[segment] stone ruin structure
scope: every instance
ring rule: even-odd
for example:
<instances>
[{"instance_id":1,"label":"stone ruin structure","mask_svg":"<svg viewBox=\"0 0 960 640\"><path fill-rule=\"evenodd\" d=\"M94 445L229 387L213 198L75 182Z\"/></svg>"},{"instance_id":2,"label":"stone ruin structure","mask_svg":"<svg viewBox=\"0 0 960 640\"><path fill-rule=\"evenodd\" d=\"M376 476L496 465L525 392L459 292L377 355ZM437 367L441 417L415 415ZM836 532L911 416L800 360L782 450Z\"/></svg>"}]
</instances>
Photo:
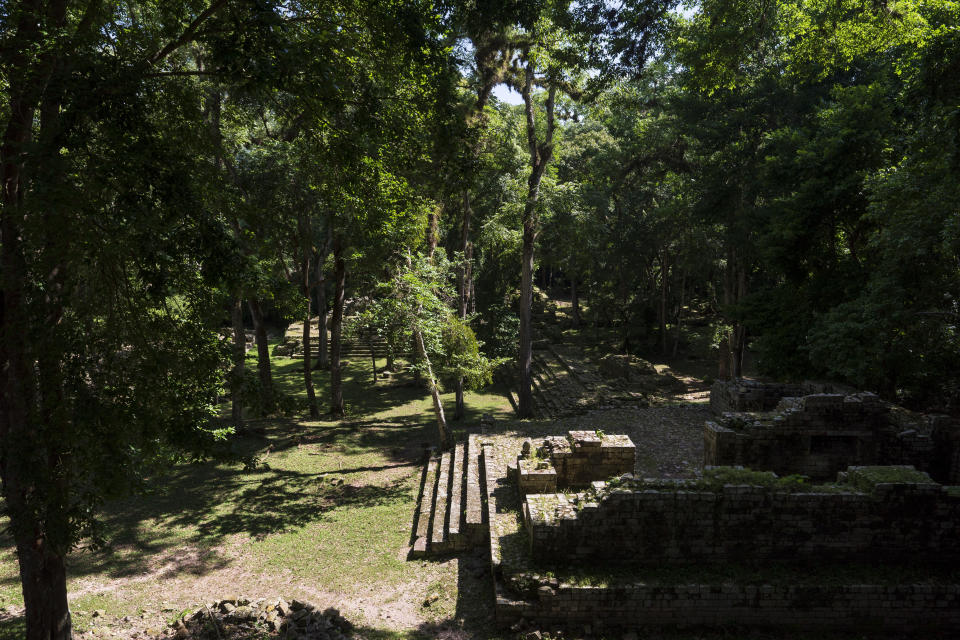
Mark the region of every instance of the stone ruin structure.
<instances>
[{"instance_id":1,"label":"stone ruin structure","mask_svg":"<svg viewBox=\"0 0 960 640\"><path fill-rule=\"evenodd\" d=\"M908 561L951 563L960 562L960 497L911 467L851 467L841 482L826 488L777 483L775 474L769 474L765 485L750 484L749 474L737 484L690 481L594 481L590 491L572 496L559 493L526 497L525 516L532 557L540 562L562 557L567 561L625 565L692 565L737 562L786 561L803 563Z\"/></svg>"},{"instance_id":2,"label":"stone ruin structure","mask_svg":"<svg viewBox=\"0 0 960 640\"><path fill-rule=\"evenodd\" d=\"M628 438L575 430L565 438L547 438L535 449L529 440L510 472L521 495L528 564L493 570L514 595L497 588L497 621L506 625L522 619L536 625L584 626L594 630L652 625L713 625L740 624L775 627L913 630L919 627L942 630L960 628L960 489L935 483L928 474L908 466L851 466L830 485L815 485L774 474L727 467L707 469L702 478L689 480L637 479L633 475L636 448ZM890 423L877 399L862 395L843 406L861 422L837 437L864 437L871 426ZM800 408L814 416L833 415L812 410L835 405L835 400L816 399ZM820 566L828 577L810 582L809 575ZM886 566L899 568L880 578ZM763 570L770 562L778 567L770 573Z\"/></svg>"},{"instance_id":3,"label":"stone ruin structure","mask_svg":"<svg viewBox=\"0 0 960 640\"><path fill-rule=\"evenodd\" d=\"M563 488L585 486L594 481L633 472L636 458L636 447L627 435L605 435L601 431L569 431L568 436L551 436L544 439L540 447L534 452L531 440L525 441L515 466L510 467L510 473L515 477L519 491L523 494L536 493L551 493Z\"/></svg>"},{"instance_id":4,"label":"stone ruin structure","mask_svg":"<svg viewBox=\"0 0 960 640\"><path fill-rule=\"evenodd\" d=\"M872 393L859 393L840 387L807 383L796 385L732 380L715 382L711 390L711 409L720 417L706 423L704 431L705 462L707 466L736 465L758 470L769 470L781 475L800 474L816 480L831 480L850 465L911 465L928 473L939 482L960 484L960 425L947 416L918 414L882 401Z\"/></svg>"}]
</instances>

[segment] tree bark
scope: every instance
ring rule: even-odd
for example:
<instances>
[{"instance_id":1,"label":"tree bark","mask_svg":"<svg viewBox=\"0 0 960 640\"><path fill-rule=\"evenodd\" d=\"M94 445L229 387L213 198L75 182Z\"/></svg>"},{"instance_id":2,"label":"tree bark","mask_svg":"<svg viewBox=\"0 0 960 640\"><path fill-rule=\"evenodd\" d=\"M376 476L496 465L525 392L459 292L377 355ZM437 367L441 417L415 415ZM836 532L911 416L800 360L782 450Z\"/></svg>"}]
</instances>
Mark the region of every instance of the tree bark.
<instances>
[{"instance_id":1,"label":"tree bark","mask_svg":"<svg viewBox=\"0 0 960 640\"><path fill-rule=\"evenodd\" d=\"M72 622L67 599L65 562L63 555L50 549L44 536L26 535L22 532L15 536L26 614L27 640L70 640L72 636Z\"/></svg>"},{"instance_id":2,"label":"tree bark","mask_svg":"<svg viewBox=\"0 0 960 640\"><path fill-rule=\"evenodd\" d=\"M546 103L546 128L544 144L540 144L537 139L532 92L535 73L532 59L528 58L522 94L525 107L527 138L531 161L531 171L528 180L528 191L523 214L523 239L520 308L518 416L522 418L533 417L534 412L532 392L532 331L531 316L535 245L537 233L537 222L536 209L542 177L553 152L555 86L550 86Z\"/></svg>"},{"instance_id":3,"label":"tree bark","mask_svg":"<svg viewBox=\"0 0 960 640\"><path fill-rule=\"evenodd\" d=\"M330 414L337 416L344 416L344 405L342 385L341 354L341 346L345 279L345 260L343 254L342 240L337 236L334 240L334 283L335 289L333 310L331 324L331 348L330 359L331 381L331 403Z\"/></svg>"},{"instance_id":4,"label":"tree bark","mask_svg":"<svg viewBox=\"0 0 960 640\"><path fill-rule=\"evenodd\" d=\"M316 287L317 295L318 326L319 355L317 368L324 370L328 370L330 366L329 351L329 334L327 326L328 316L328 312L326 296L326 283L324 279L320 278Z\"/></svg>"},{"instance_id":5,"label":"tree bark","mask_svg":"<svg viewBox=\"0 0 960 640\"><path fill-rule=\"evenodd\" d=\"M576 275L572 275L570 279L571 293L571 299L572 319L573 327L579 329L581 324L580 302L579 301Z\"/></svg>"},{"instance_id":6,"label":"tree bark","mask_svg":"<svg viewBox=\"0 0 960 640\"><path fill-rule=\"evenodd\" d=\"M309 275L310 271L310 262L309 255L305 255L302 259L302 272L303 276L302 291L308 302L304 320L302 335L303 349L303 363L304 383L308 401L309 414L312 419L318 419L320 414L313 382L311 361L312 353L310 324L311 320Z\"/></svg>"},{"instance_id":7,"label":"tree bark","mask_svg":"<svg viewBox=\"0 0 960 640\"><path fill-rule=\"evenodd\" d=\"M661 279L659 309L659 323L661 347L661 351L664 356L668 353L667 342L667 325L666 321L667 311L667 302L668 284L669 268L665 256L661 255L660 259L661 269Z\"/></svg>"},{"instance_id":8,"label":"tree bark","mask_svg":"<svg viewBox=\"0 0 960 640\"><path fill-rule=\"evenodd\" d=\"M534 257L535 230L532 221L525 221L523 235L522 265L520 307L519 348L520 380L518 394L518 413L521 418L533 417L532 378L532 333L531 318L532 296L532 281Z\"/></svg>"},{"instance_id":9,"label":"tree bark","mask_svg":"<svg viewBox=\"0 0 960 640\"><path fill-rule=\"evenodd\" d=\"M246 337L243 322L243 314L242 299L238 298L233 301L231 309L231 316L233 332L233 363L231 393L231 416L234 427L240 431L243 427L243 420L242 416L243 402L241 390L245 369Z\"/></svg>"},{"instance_id":10,"label":"tree bark","mask_svg":"<svg viewBox=\"0 0 960 640\"><path fill-rule=\"evenodd\" d=\"M465 188L463 196L463 216L461 232L461 250L464 262L458 270L458 290L459 294L458 309L461 320L466 320L467 316L468 299L470 294L472 246L470 239L470 231L472 212L469 190ZM464 380L462 376L457 379L455 390L455 405L454 420L462 420L465 414L464 397Z\"/></svg>"},{"instance_id":11,"label":"tree bark","mask_svg":"<svg viewBox=\"0 0 960 640\"><path fill-rule=\"evenodd\" d=\"M721 360L719 373L721 378L731 376L735 378L742 377L746 338L746 328L740 321L735 319L721 346L720 355ZM747 282L747 272L741 256L734 248L729 248L727 252L727 265L724 275L723 301L725 309L741 301L746 296Z\"/></svg>"},{"instance_id":12,"label":"tree bark","mask_svg":"<svg viewBox=\"0 0 960 640\"><path fill-rule=\"evenodd\" d=\"M738 321L734 324L732 351L733 361L732 367L734 378L740 378L743 374L743 363L745 351L746 337L747 330L743 323ZM746 269L742 263L738 261L737 268L737 283L736 287L737 295L737 302L742 301L746 296Z\"/></svg>"},{"instance_id":13,"label":"tree bark","mask_svg":"<svg viewBox=\"0 0 960 640\"><path fill-rule=\"evenodd\" d=\"M40 505L30 505L42 490L32 478L44 476L57 492L57 465L69 472L69 456L57 448L57 441L46 441L37 416L47 417L60 398L46 398L38 390L38 376L50 375L42 359L32 354L28 339L30 320L26 291L29 275L22 237L25 212L21 207L24 196L21 171L24 153L32 141L34 119L41 102L41 134L59 129L60 87L50 89L52 74L63 65L56 46L41 46L45 33L65 26L66 1L56 0L43 7L41 2L23 2L16 13L16 30L7 38L0 56L9 83L5 88L7 122L0 151L2 202L0 213L0 351L0 478L16 546L25 607L27 640L69 640L73 633L67 604L64 559L65 549L54 549L45 533L48 527L65 527L66 496L39 496ZM51 507L38 513L36 507L46 503ZM38 468L37 463L46 464L48 468Z\"/></svg>"},{"instance_id":14,"label":"tree bark","mask_svg":"<svg viewBox=\"0 0 960 640\"><path fill-rule=\"evenodd\" d=\"M253 320L258 357L257 365L259 378L262 410L264 415L268 415L276 411L276 401L272 379L272 373L268 340L264 321L262 308L258 300L250 298L248 304Z\"/></svg>"},{"instance_id":15,"label":"tree bark","mask_svg":"<svg viewBox=\"0 0 960 640\"><path fill-rule=\"evenodd\" d=\"M429 386L438 427L439 447L442 451L450 448L450 439L439 390L434 376L421 331L415 327L414 330L414 340L417 353L422 360L426 371L426 376Z\"/></svg>"},{"instance_id":16,"label":"tree bark","mask_svg":"<svg viewBox=\"0 0 960 640\"><path fill-rule=\"evenodd\" d=\"M686 269L681 269L681 278L679 294L680 294L678 311L677 312L675 338L672 353L673 358L677 356L681 337L683 315L683 311L685 299Z\"/></svg>"},{"instance_id":17,"label":"tree bark","mask_svg":"<svg viewBox=\"0 0 960 640\"><path fill-rule=\"evenodd\" d=\"M328 313L326 283L327 279L324 269L331 247L332 239L329 234L316 259L316 279L312 287L316 292L316 306L318 318L318 360L314 369L329 370L329 334L327 325L328 319Z\"/></svg>"}]
</instances>

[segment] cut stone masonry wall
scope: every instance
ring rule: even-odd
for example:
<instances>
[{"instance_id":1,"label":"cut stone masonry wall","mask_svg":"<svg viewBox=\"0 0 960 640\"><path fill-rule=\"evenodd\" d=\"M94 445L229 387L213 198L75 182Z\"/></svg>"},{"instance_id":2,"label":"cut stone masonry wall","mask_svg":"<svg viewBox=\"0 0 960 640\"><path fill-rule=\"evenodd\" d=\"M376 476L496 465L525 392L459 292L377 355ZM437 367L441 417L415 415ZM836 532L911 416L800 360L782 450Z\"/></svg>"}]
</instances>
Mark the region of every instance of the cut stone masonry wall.
<instances>
[{"instance_id":1,"label":"cut stone masonry wall","mask_svg":"<svg viewBox=\"0 0 960 640\"><path fill-rule=\"evenodd\" d=\"M607 629L632 629L639 625L652 626L738 625L804 629L854 629L859 633L875 630L954 630L960 627L960 585L920 584L895 585L863 584L806 586L802 585L740 584L731 583L662 585L638 583L615 588L564 584L540 587L535 600L514 601L500 597L497 602L497 622L503 626L523 619L534 625L589 625L592 633L601 633Z\"/></svg>"},{"instance_id":2,"label":"cut stone masonry wall","mask_svg":"<svg viewBox=\"0 0 960 640\"><path fill-rule=\"evenodd\" d=\"M718 419L706 423L704 431L705 464L709 466L738 465L761 470L771 470L781 475L800 474L818 480L829 480L849 465L875 465L908 464L928 472L940 482L960 483L960 424L946 416L918 414L884 402L871 393L808 393L812 390L829 390L829 385L783 385L744 380L715 382L711 390L711 408L720 413Z\"/></svg>"},{"instance_id":3,"label":"cut stone masonry wall","mask_svg":"<svg viewBox=\"0 0 960 640\"><path fill-rule=\"evenodd\" d=\"M511 472L517 480L518 488L522 494L555 492L558 488L583 487L597 480L603 480L635 471L636 447L627 435L602 435L595 431L578 430L568 432L568 436L552 436L545 438L534 456L531 442L527 441Z\"/></svg>"},{"instance_id":4,"label":"cut stone masonry wall","mask_svg":"<svg viewBox=\"0 0 960 640\"><path fill-rule=\"evenodd\" d=\"M850 470L846 485L828 493L801 492L770 487L729 485L708 489L683 481L655 488L628 481L618 487L595 481L593 491L571 497L564 494L527 495L524 509L531 554L536 561L550 563L592 562L613 565L693 564L775 560L798 562L860 561L869 563L908 559L936 562L960 562L960 498L918 471L891 468L889 472L906 480L881 483L873 481L868 468Z\"/></svg>"},{"instance_id":5,"label":"cut stone masonry wall","mask_svg":"<svg viewBox=\"0 0 960 640\"><path fill-rule=\"evenodd\" d=\"M796 397L814 394L833 393L846 394L855 393L854 389L842 385L807 381L802 383L772 383L740 378L741 379L719 380L715 381L711 388L710 399L711 412L718 415L727 412L760 412L773 411L783 397Z\"/></svg>"}]
</instances>

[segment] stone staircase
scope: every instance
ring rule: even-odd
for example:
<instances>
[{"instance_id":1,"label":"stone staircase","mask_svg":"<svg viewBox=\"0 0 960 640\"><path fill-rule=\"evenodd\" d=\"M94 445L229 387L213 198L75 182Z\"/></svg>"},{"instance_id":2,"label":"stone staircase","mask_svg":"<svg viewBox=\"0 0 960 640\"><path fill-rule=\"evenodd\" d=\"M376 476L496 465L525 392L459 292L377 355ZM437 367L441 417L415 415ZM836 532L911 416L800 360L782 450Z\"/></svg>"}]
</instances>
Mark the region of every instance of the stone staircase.
<instances>
[{"instance_id":1,"label":"stone staircase","mask_svg":"<svg viewBox=\"0 0 960 640\"><path fill-rule=\"evenodd\" d=\"M374 352L377 358L382 358L386 357L388 346L386 340L380 337L376 337L372 341L364 338L352 341L343 341L341 344L341 358L364 359L369 360ZM311 357L315 359L319 357L319 346L315 337L311 344ZM329 339L328 341L328 353L331 346ZM302 357L302 351L298 355Z\"/></svg>"},{"instance_id":2,"label":"stone staircase","mask_svg":"<svg viewBox=\"0 0 960 640\"><path fill-rule=\"evenodd\" d=\"M590 397L594 386L584 382L583 377L588 374L579 372L572 367L552 348L535 350L533 354L532 374L534 405L538 417L551 419L581 412L586 409L585 400Z\"/></svg>"},{"instance_id":3,"label":"stone staircase","mask_svg":"<svg viewBox=\"0 0 960 640\"><path fill-rule=\"evenodd\" d=\"M466 442L457 443L453 449L429 457L424 467L419 498L413 526L413 543L410 553L411 558L461 551L482 543L487 537L481 487L480 455L481 449L476 434L471 434Z\"/></svg>"},{"instance_id":4,"label":"stone staircase","mask_svg":"<svg viewBox=\"0 0 960 640\"><path fill-rule=\"evenodd\" d=\"M548 345L544 348L534 350L532 364L532 386L535 414L537 418L551 419L580 414L593 409L602 409L625 405L634 405L638 402L647 402L642 394L619 388L615 382L603 381L593 364L586 360L576 347L557 345Z\"/></svg>"}]
</instances>

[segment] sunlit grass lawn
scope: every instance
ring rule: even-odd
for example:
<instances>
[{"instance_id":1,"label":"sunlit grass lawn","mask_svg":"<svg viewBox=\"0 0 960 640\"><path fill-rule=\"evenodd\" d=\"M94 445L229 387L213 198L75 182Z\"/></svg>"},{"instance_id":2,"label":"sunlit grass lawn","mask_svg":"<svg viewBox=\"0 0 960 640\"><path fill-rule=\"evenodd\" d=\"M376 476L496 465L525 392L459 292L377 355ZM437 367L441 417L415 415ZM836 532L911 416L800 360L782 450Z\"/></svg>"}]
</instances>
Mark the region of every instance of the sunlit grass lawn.
<instances>
[{"instance_id":1,"label":"sunlit grass lawn","mask_svg":"<svg viewBox=\"0 0 960 640\"><path fill-rule=\"evenodd\" d=\"M455 617L457 568L449 563L408 562L406 555L425 445L436 443L436 424L428 395L405 372L373 385L370 360L362 358L346 365L344 390L348 416L342 420L306 420L303 413L289 418L248 419L251 434L234 440L233 447L258 461L255 467L215 462L179 465L155 480L150 493L108 504L103 515L111 545L103 550L82 549L70 557L68 590L77 628L90 629L124 616L141 616L159 628L185 610L228 596L306 598L324 606L338 606L374 631L380 621L375 617L395 599L397 609L409 612L412 602L421 602L427 591L444 589L441 600L417 614L427 621ZM0 556L0 606L22 605L16 558L8 539ZM461 425L476 425L482 412L511 416L510 404L503 394L491 391L467 394L467 418ZM273 358L274 376L279 389L305 401L301 359ZM329 408L329 372L314 371L314 381L322 412ZM21 621L0 622L0 638L22 636ZM452 412L453 396L447 393L443 401ZM396 618L383 629L404 627ZM90 614L99 609L107 614L94 620ZM248 358L249 367L256 366L255 354Z\"/></svg>"}]
</instances>

